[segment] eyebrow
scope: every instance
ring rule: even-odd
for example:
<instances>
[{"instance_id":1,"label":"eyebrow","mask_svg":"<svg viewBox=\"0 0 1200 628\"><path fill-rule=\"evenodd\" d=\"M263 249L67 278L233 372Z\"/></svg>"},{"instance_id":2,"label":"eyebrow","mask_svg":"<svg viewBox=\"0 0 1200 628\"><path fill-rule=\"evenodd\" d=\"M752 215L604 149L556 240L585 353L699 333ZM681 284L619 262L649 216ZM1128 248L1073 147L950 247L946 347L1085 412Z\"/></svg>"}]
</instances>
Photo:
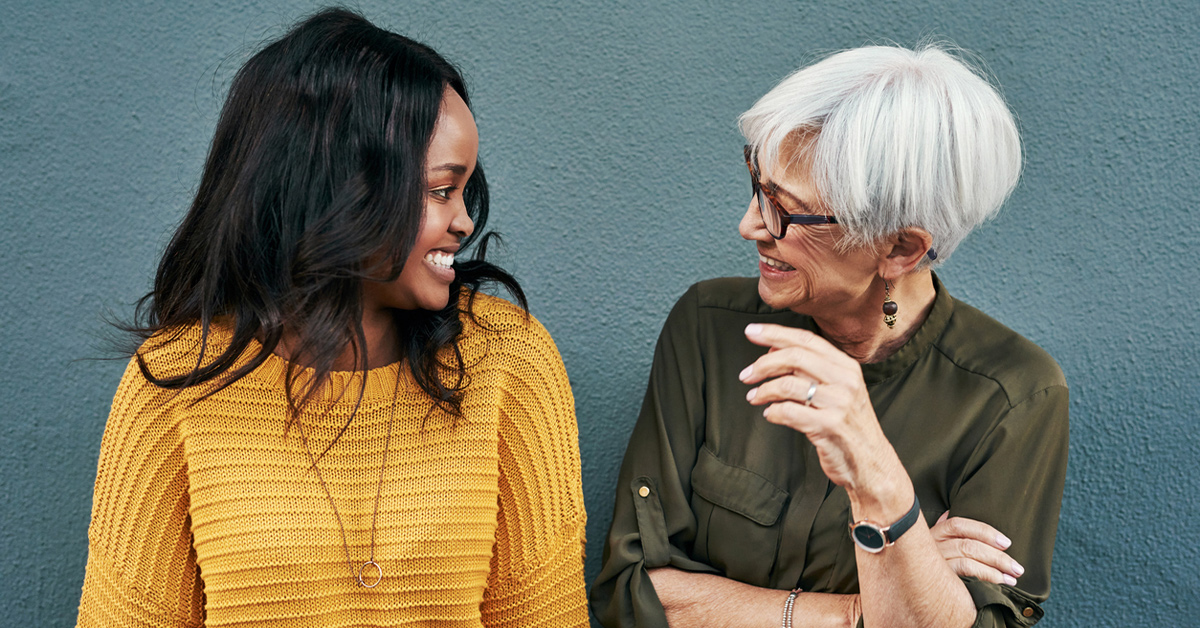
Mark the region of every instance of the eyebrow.
<instances>
[{"instance_id":1,"label":"eyebrow","mask_svg":"<svg viewBox=\"0 0 1200 628\"><path fill-rule=\"evenodd\" d=\"M759 183L765 188L769 190L772 194L785 196L795 203L803 213L810 214L817 214L810 206L794 194L773 182L767 182Z\"/></svg>"},{"instance_id":2,"label":"eyebrow","mask_svg":"<svg viewBox=\"0 0 1200 628\"><path fill-rule=\"evenodd\" d=\"M442 172L447 171L461 176L467 172L467 168L465 165L450 163L447 163L432 167L431 169L434 172Z\"/></svg>"}]
</instances>

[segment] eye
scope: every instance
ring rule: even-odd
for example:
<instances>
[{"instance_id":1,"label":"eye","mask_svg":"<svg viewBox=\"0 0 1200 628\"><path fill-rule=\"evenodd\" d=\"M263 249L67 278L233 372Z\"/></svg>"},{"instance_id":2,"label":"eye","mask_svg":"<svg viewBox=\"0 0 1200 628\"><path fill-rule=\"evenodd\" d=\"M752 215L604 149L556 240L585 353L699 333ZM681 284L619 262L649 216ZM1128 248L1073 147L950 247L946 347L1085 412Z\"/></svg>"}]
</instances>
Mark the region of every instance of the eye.
<instances>
[{"instance_id":1,"label":"eye","mask_svg":"<svg viewBox=\"0 0 1200 628\"><path fill-rule=\"evenodd\" d=\"M451 195L458 187L453 186L449 186L447 187L434 189L430 191L430 194L441 200L445 201L450 199Z\"/></svg>"}]
</instances>

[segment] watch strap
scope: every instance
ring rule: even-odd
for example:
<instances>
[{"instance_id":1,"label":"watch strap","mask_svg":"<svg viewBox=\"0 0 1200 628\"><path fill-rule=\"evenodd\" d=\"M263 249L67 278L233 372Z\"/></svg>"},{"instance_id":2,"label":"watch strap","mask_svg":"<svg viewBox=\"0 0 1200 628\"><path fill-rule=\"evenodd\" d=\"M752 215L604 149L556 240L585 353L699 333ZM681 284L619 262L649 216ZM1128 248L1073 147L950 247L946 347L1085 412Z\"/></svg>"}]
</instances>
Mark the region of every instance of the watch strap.
<instances>
[{"instance_id":1,"label":"watch strap","mask_svg":"<svg viewBox=\"0 0 1200 628\"><path fill-rule=\"evenodd\" d=\"M909 529L915 524L920 513L919 499L914 495L914 501L909 511L893 524L884 529L884 533L887 545L893 544Z\"/></svg>"}]
</instances>

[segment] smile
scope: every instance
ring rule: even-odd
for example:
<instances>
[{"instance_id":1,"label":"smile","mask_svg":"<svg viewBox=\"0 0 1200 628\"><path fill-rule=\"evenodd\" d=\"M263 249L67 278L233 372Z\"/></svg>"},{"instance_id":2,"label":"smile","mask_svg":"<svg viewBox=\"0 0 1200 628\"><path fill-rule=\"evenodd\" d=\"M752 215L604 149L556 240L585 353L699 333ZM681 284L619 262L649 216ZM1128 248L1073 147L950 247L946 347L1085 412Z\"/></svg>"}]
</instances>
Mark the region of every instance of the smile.
<instances>
[{"instance_id":1,"label":"smile","mask_svg":"<svg viewBox=\"0 0 1200 628\"><path fill-rule=\"evenodd\" d=\"M424 260L433 265L444 268L451 268L455 258L453 254L449 254L433 251L425 255Z\"/></svg>"},{"instance_id":2,"label":"smile","mask_svg":"<svg viewBox=\"0 0 1200 628\"><path fill-rule=\"evenodd\" d=\"M792 271L796 269L794 267L781 261L770 258L760 254L760 262L781 271Z\"/></svg>"}]
</instances>

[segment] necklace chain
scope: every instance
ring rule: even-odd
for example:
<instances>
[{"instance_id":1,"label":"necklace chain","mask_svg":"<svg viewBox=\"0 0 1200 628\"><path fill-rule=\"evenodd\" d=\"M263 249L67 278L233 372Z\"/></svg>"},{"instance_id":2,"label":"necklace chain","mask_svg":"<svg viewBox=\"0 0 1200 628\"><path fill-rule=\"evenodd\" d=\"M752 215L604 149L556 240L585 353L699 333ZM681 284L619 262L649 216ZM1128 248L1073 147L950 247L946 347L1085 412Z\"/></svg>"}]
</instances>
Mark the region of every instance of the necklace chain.
<instances>
[{"instance_id":1,"label":"necklace chain","mask_svg":"<svg viewBox=\"0 0 1200 628\"><path fill-rule=\"evenodd\" d=\"M373 511L369 560L355 568L351 559L345 527L328 485L325 481L310 447L302 421L298 418L296 422L306 454L332 508L339 527L347 564L352 578L362 588L374 588L379 585L383 577L382 567L375 561L377 522L383 483L390 450L390 441L398 402L399 382L398 376L391 404L391 413L388 422L384 453L379 475ZM375 579L368 584L363 573L369 568L373 568Z\"/></svg>"}]
</instances>

